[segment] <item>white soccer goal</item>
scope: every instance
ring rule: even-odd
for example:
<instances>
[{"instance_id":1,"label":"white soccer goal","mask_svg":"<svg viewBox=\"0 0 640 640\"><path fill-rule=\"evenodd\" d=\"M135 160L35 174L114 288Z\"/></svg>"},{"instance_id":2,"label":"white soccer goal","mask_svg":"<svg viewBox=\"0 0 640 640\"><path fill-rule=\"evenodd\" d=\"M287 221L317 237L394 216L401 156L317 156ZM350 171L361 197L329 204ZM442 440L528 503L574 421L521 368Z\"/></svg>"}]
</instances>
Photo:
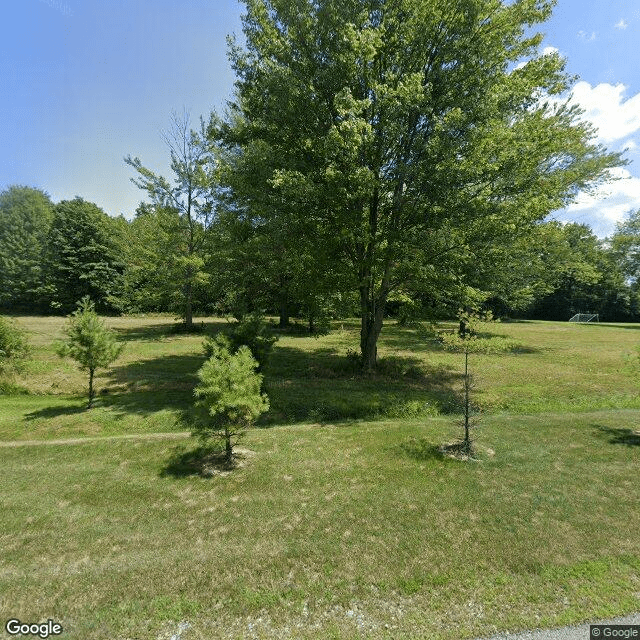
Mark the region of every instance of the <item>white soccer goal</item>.
<instances>
[{"instance_id":1,"label":"white soccer goal","mask_svg":"<svg viewBox=\"0 0 640 640\"><path fill-rule=\"evenodd\" d=\"M599 322L599 314L576 314L568 320L571 322L584 323L591 322Z\"/></svg>"}]
</instances>

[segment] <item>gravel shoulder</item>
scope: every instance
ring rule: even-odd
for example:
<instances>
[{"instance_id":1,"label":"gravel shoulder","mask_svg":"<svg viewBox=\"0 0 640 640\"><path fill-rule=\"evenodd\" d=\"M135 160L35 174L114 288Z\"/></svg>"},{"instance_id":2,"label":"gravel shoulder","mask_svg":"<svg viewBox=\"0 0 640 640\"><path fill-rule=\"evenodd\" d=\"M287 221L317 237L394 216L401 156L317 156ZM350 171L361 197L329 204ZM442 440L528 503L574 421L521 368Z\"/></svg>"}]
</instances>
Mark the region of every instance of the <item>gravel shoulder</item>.
<instances>
[{"instance_id":1,"label":"gravel shoulder","mask_svg":"<svg viewBox=\"0 0 640 640\"><path fill-rule=\"evenodd\" d=\"M497 635L476 640L589 640L590 636L590 625L595 624L601 625L605 624L614 625L640 625L640 612L621 617L612 619L596 621L582 624L553 629L540 630L533 630L515 633L503 632Z\"/></svg>"}]
</instances>

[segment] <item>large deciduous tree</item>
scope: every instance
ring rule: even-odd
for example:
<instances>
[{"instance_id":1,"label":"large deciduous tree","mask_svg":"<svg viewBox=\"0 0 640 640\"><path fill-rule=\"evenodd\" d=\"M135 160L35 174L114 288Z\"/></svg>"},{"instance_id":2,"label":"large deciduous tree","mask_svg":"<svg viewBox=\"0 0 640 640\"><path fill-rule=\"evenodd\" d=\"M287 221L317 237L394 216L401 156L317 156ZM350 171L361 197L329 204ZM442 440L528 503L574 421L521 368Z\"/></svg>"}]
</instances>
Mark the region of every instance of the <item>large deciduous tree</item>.
<instances>
[{"instance_id":1,"label":"large deciduous tree","mask_svg":"<svg viewBox=\"0 0 640 640\"><path fill-rule=\"evenodd\" d=\"M617 255L610 247L610 243L600 240L587 225L574 223L563 225L561 232L567 249L566 258L558 271L555 286L547 294L538 298L529 313L534 317L555 320L567 320L576 313L598 313L601 321L630 321L637 315L637 300L631 288L626 282L623 271L616 259Z\"/></svg>"},{"instance_id":2,"label":"large deciduous tree","mask_svg":"<svg viewBox=\"0 0 640 640\"><path fill-rule=\"evenodd\" d=\"M230 104L227 119L210 130L223 151L220 178L234 198L236 215L269 222L277 231L288 228L304 229L304 238L316 255L330 256L335 269L347 274L360 299L361 333L360 343L365 370L375 367L376 347L390 293L399 288L410 291L412 282L429 281L441 269L451 269L452 255L482 251L482 246L508 241L553 210L566 204L580 189L607 177L607 168L622 163L621 157L591 143L593 130L579 119L580 111L558 99L572 84L560 55L539 53L542 36L530 30L550 16L552 0L452 0L247 0L243 24L246 46L231 43L230 58L237 76L235 100Z\"/></svg>"},{"instance_id":3,"label":"large deciduous tree","mask_svg":"<svg viewBox=\"0 0 640 640\"><path fill-rule=\"evenodd\" d=\"M164 227L164 231L171 236L171 252L165 257L176 265L179 287L177 294L177 303L187 328L192 328L193 316L194 290L206 280L204 249L204 233L211 222L214 214L213 183L212 176L214 164L204 133L203 122L199 133L191 128L189 113L184 112L181 116L174 113L168 130L162 136L170 154L173 183L144 166L139 158L126 157L124 161L136 170L139 177L131 180L140 188L146 190L153 204L159 209L172 210L175 214L176 224ZM169 219L164 215L165 222Z\"/></svg>"},{"instance_id":4,"label":"large deciduous tree","mask_svg":"<svg viewBox=\"0 0 640 640\"><path fill-rule=\"evenodd\" d=\"M118 310L124 266L116 237L116 224L100 207L77 196L74 200L61 201L54 206L54 216L46 238L47 249L45 253L44 294L53 309L70 312L79 300L86 296L95 301L96 308L101 311L113 312Z\"/></svg>"},{"instance_id":5,"label":"large deciduous tree","mask_svg":"<svg viewBox=\"0 0 640 640\"><path fill-rule=\"evenodd\" d=\"M53 216L52 209L53 205L47 193L35 188L15 185L9 187L0 193L0 306L13 309L20 308L32 310L40 306L41 298L43 253L49 228Z\"/></svg>"}]
</instances>

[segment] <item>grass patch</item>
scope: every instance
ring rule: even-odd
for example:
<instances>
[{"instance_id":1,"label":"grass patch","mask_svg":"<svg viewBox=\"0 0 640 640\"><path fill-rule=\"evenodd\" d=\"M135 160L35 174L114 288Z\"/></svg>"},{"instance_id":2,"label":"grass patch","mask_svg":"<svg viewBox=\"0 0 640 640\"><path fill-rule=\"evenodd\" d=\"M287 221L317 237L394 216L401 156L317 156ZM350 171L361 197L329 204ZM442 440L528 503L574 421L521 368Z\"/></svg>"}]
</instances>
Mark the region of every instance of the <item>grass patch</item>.
<instances>
[{"instance_id":1,"label":"grass patch","mask_svg":"<svg viewBox=\"0 0 640 640\"><path fill-rule=\"evenodd\" d=\"M460 412L463 363L460 354L445 351L435 336L422 328L402 328L391 322L384 328L379 345L380 370L374 375L361 375L347 354L358 346L358 323L340 321L329 335L320 337L284 332L275 346L265 373L264 387L270 398L271 410L261 418L260 425L271 425L306 421L327 422L343 420L426 417ZM640 396L637 392L636 332L628 330L635 325L581 325L545 322L521 322L496 325L496 333L482 337L499 353L470 355L470 367L475 380L474 401L483 412L530 413L561 411L590 411L607 408L640 408ZM168 412L177 415L192 403L195 374L203 362L202 335L171 333L174 323L171 317L107 318L107 323L128 344L115 366L96 375L96 386L102 393L99 404L114 418L109 433L130 431L137 416ZM27 330L35 351L24 372L4 381L6 395L28 392L39 395L83 397L86 393L86 376L53 353L52 342L59 337L65 319L23 317L15 320ZM201 324L210 335L228 324L222 319L204 319ZM13 414L13 420L24 421L24 416Z\"/></svg>"},{"instance_id":2,"label":"grass patch","mask_svg":"<svg viewBox=\"0 0 640 640\"><path fill-rule=\"evenodd\" d=\"M636 411L591 414L503 417L488 419L480 441L497 449L496 456L471 465L444 459L431 452L454 428L450 420L362 423L338 426L303 425L250 431L245 444L253 453L250 463L230 474L166 473L172 462L203 459L196 447L157 441L110 441L1 449L2 541L7 559L0 577L2 608L23 619L61 619L70 639L160 637L164 630L188 622L183 638L237 638L255 633L260 637L410 637L449 638L470 638L500 630L566 623L640 608L640 514L636 508L640 496L635 449L602 441L602 428L617 430L639 417Z\"/></svg>"},{"instance_id":3,"label":"grass patch","mask_svg":"<svg viewBox=\"0 0 640 640\"><path fill-rule=\"evenodd\" d=\"M0 573L0 604L13 618L62 621L67 639L180 638L184 640L255 637L266 638L475 638L499 631L556 625L623 614L640 609L640 483L637 476L640 417L633 325L580 326L546 322L506 323L484 338L503 352L469 356L476 387L473 396L484 416L475 436L480 458L472 463L442 457L438 447L461 434L457 421L464 363L460 354L447 352L423 327L385 326L379 348L381 367L374 375L361 375L345 355L359 344L357 323L335 323L333 333L317 338L293 332L281 334L264 376L272 410L243 440L241 464L229 474L213 453L188 441L112 437L188 431L184 418L192 403L196 372L203 362L201 335L172 333L173 317L106 319L127 343L121 358L97 378L97 407L85 411L86 375L54 355L51 344L60 334L64 318L17 318L35 347L23 371L11 375L0 398L0 441L42 441L42 445L0 446L1 540L5 561ZM203 326L210 334L225 326L224 320L206 319ZM91 437L82 443L60 445L52 440Z\"/></svg>"}]
</instances>

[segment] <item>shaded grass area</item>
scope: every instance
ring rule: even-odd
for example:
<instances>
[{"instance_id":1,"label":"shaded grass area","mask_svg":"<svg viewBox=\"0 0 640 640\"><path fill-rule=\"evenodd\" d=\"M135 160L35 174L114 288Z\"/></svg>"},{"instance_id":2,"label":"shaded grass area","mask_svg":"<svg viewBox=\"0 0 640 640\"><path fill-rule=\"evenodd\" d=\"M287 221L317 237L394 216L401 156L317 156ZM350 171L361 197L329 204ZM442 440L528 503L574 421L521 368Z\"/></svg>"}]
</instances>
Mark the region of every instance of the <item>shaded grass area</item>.
<instances>
[{"instance_id":1,"label":"shaded grass area","mask_svg":"<svg viewBox=\"0 0 640 640\"><path fill-rule=\"evenodd\" d=\"M347 353L358 349L358 322L340 320L329 335L318 338L295 332L281 333L265 372L264 388L270 398L271 410L260 419L263 426L309 421L322 423L343 420L424 417L457 413L461 408L463 356L445 351L427 327L404 328L390 322L384 327L379 346L379 368L375 375L362 375ZM590 411L605 408L640 408L637 381L640 371L637 362L635 325L579 325L546 322L521 322L496 325L484 336L500 353L471 355L470 366L475 382L473 401L484 412L530 413L556 411ZM192 403L197 370L203 362L201 334L176 334L172 317L108 318L107 322L126 342L125 350L110 370L99 370L95 382L101 394L96 408L88 419L91 434L99 434L98 423L110 434L144 428L145 419L157 421L160 429L185 428L180 422L182 414ZM74 423L82 434L82 416L65 415L64 403L71 401L76 410L87 390L86 374L77 370L71 361L58 359L51 345L61 334L64 318L16 318L17 322L29 331L34 347L34 358L4 386L11 394L0 395L0 413L8 412L5 421L0 414L0 437L36 437L33 430L47 432L46 419L53 431L73 434ZM210 335L228 326L224 319L203 319L203 326ZM19 392L37 394L16 402ZM453 323L443 326L455 331Z\"/></svg>"},{"instance_id":2,"label":"shaded grass area","mask_svg":"<svg viewBox=\"0 0 640 640\"><path fill-rule=\"evenodd\" d=\"M0 576L0 608L23 620L60 619L68 639L168 638L187 622L182 639L259 637L326 638L472 638L504 630L557 625L625 613L640 608L640 481L637 473L638 449L609 442L609 436L640 425L640 411L612 411L589 414L487 417L479 434L480 462L462 463L437 456L434 447L458 432L450 418L332 425L302 425L250 431L243 445L252 452L245 465L231 474L202 478L187 467L200 457L196 443L109 441L75 445L0 449L1 542L5 560Z\"/></svg>"}]
</instances>

